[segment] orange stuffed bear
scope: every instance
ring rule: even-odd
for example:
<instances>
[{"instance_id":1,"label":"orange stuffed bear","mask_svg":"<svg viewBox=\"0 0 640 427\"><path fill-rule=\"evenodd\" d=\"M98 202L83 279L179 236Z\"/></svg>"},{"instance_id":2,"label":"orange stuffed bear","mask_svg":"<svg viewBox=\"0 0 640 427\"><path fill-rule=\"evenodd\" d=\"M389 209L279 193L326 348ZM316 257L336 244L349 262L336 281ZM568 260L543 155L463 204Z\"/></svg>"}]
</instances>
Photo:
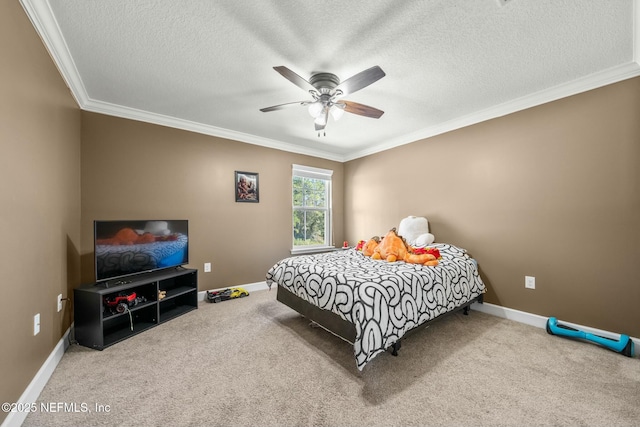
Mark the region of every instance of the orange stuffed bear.
<instances>
[{"instance_id":1,"label":"orange stuffed bear","mask_svg":"<svg viewBox=\"0 0 640 427\"><path fill-rule=\"evenodd\" d=\"M373 236L368 242L364 243L364 244L361 249L364 255L369 257L373 255L375 249L379 244L381 239L377 236Z\"/></svg>"},{"instance_id":2,"label":"orange stuffed bear","mask_svg":"<svg viewBox=\"0 0 640 427\"><path fill-rule=\"evenodd\" d=\"M396 234L396 229L392 228L385 236L382 240L379 245L376 246L372 255L372 259L383 259L389 262L393 262L404 259L407 254L407 248L403 239Z\"/></svg>"},{"instance_id":3,"label":"orange stuffed bear","mask_svg":"<svg viewBox=\"0 0 640 427\"><path fill-rule=\"evenodd\" d=\"M381 241L378 237L371 238L362 248L363 255L369 256L373 259L382 260L389 262L402 261L415 264L422 264L426 266L437 266L439 263L436 256L432 253L426 253L424 249L416 250L407 244L402 237L397 235L395 227L393 227Z\"/></svg>"}]
</instances>

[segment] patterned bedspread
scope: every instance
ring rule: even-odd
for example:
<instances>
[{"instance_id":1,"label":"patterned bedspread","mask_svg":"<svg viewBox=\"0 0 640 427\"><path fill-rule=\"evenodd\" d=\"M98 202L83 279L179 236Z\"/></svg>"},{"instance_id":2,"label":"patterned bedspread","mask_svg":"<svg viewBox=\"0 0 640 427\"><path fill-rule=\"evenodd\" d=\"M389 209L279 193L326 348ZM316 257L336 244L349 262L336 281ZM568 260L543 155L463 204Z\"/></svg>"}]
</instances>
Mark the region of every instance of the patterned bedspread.
<instances>
[{"instance_id":1,"label":"patterned bedspread","mask_svg":"<svg viewBox=\"0 0 640 427\"><path fill-rule=\"evenodd\" d=\"M434 244L429 246L439 249L442 259L437 267L429 267L401 262L390 263L372 259L353 249L349 249L319 254L294 256L279 261L267 272L266 281L269 286L275 283L282 286L299 297L323 309L329 310L355 325L356 332L354 352L359 371L378 354L384 351L413 328L444 313L453 310L485 292L485 286L478 274L476 263L463 249L447 244Z\"/></svg>"}]
</instances>

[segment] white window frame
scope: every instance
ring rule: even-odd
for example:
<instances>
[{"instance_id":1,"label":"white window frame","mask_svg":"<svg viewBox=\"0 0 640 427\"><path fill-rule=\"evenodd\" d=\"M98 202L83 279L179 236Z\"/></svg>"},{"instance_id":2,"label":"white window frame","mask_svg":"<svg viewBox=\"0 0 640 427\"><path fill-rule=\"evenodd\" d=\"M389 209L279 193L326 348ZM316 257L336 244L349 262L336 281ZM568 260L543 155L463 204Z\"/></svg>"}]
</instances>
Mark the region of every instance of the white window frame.
<instances>
[{"instance_id":1,"label":"white window frame","mask_svg":"<svg viewBox=\"0 0 640 427\"><path fill-rule=\"evenodd\" d=\"M324 169L301 165L293 164L291 181L292 185L291 198L291 204L292 208L291 215L292 220L291 227L292 234L291 239L292 245L291 254L297 254L326 251L336 249L332 242L332 178L333 170ZM297 207L293 205L293 181L294 177L299 177L325 180L327 183L327 206L323 209L325 212L325 243L321 245L313 245L295 246L293 232L293 213L297 210L319 210L315 209Z\"/></svg>"}]
</instances>

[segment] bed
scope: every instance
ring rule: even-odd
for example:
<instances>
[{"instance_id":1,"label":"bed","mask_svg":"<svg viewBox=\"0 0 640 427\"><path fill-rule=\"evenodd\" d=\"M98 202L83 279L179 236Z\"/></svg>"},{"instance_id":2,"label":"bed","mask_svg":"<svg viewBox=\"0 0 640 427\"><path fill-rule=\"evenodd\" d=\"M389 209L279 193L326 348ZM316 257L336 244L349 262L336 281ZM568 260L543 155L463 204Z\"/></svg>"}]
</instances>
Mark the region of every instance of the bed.
<instances>
[{"instance_id":1,"label":"bed","mask_svg":"<svg viewBox=\"0 0 640 427\"><path fill-rule=\"evenodd\" d=\"M277 286L277 299L315 323L353 344L356 364L359 371L377 355L389 349L396 355L402 339L408 333L448 314L462 310L467 314L471 303L477 301L482 302L485 286L478 273L477 263L463 249L450 244L434 244L429 246L438 249L442 258L438 266L431 267L399 261L391 263L373 259L352 248L317 254L293 256L279 261L268 270L266 280L268 287Z\"/></svg>"}]
</instances>

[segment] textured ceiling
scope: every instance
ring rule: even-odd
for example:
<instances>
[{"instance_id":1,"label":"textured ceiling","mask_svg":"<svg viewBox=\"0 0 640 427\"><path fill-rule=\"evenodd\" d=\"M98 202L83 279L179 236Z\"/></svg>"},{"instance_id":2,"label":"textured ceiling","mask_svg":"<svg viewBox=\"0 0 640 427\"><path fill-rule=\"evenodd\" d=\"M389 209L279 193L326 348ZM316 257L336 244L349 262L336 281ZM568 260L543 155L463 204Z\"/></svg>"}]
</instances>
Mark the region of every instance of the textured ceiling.
<instances>
[{"instance_id":1,"label":"textured ceiling","mask_svg":"<svg viewBox=\"0 0 640 427\"><path fill-rule=\"evenodd\" d=\"M638 75L638 0L450 0L446 1L340 0L183 0L20 0L42 38L82 109L135 119L341 161L345 161ZM273 66L285 66L306 79L319 70L333 73L343 80L376 64L385 71L386 77L344 99L379 108L386 113L378 120L346 113L338 122L329 120L325 136L318 137L306 108L300 106L264 113L259 108L311 99L310 95L274 71Z\"/></svg>"}]
</instances>

